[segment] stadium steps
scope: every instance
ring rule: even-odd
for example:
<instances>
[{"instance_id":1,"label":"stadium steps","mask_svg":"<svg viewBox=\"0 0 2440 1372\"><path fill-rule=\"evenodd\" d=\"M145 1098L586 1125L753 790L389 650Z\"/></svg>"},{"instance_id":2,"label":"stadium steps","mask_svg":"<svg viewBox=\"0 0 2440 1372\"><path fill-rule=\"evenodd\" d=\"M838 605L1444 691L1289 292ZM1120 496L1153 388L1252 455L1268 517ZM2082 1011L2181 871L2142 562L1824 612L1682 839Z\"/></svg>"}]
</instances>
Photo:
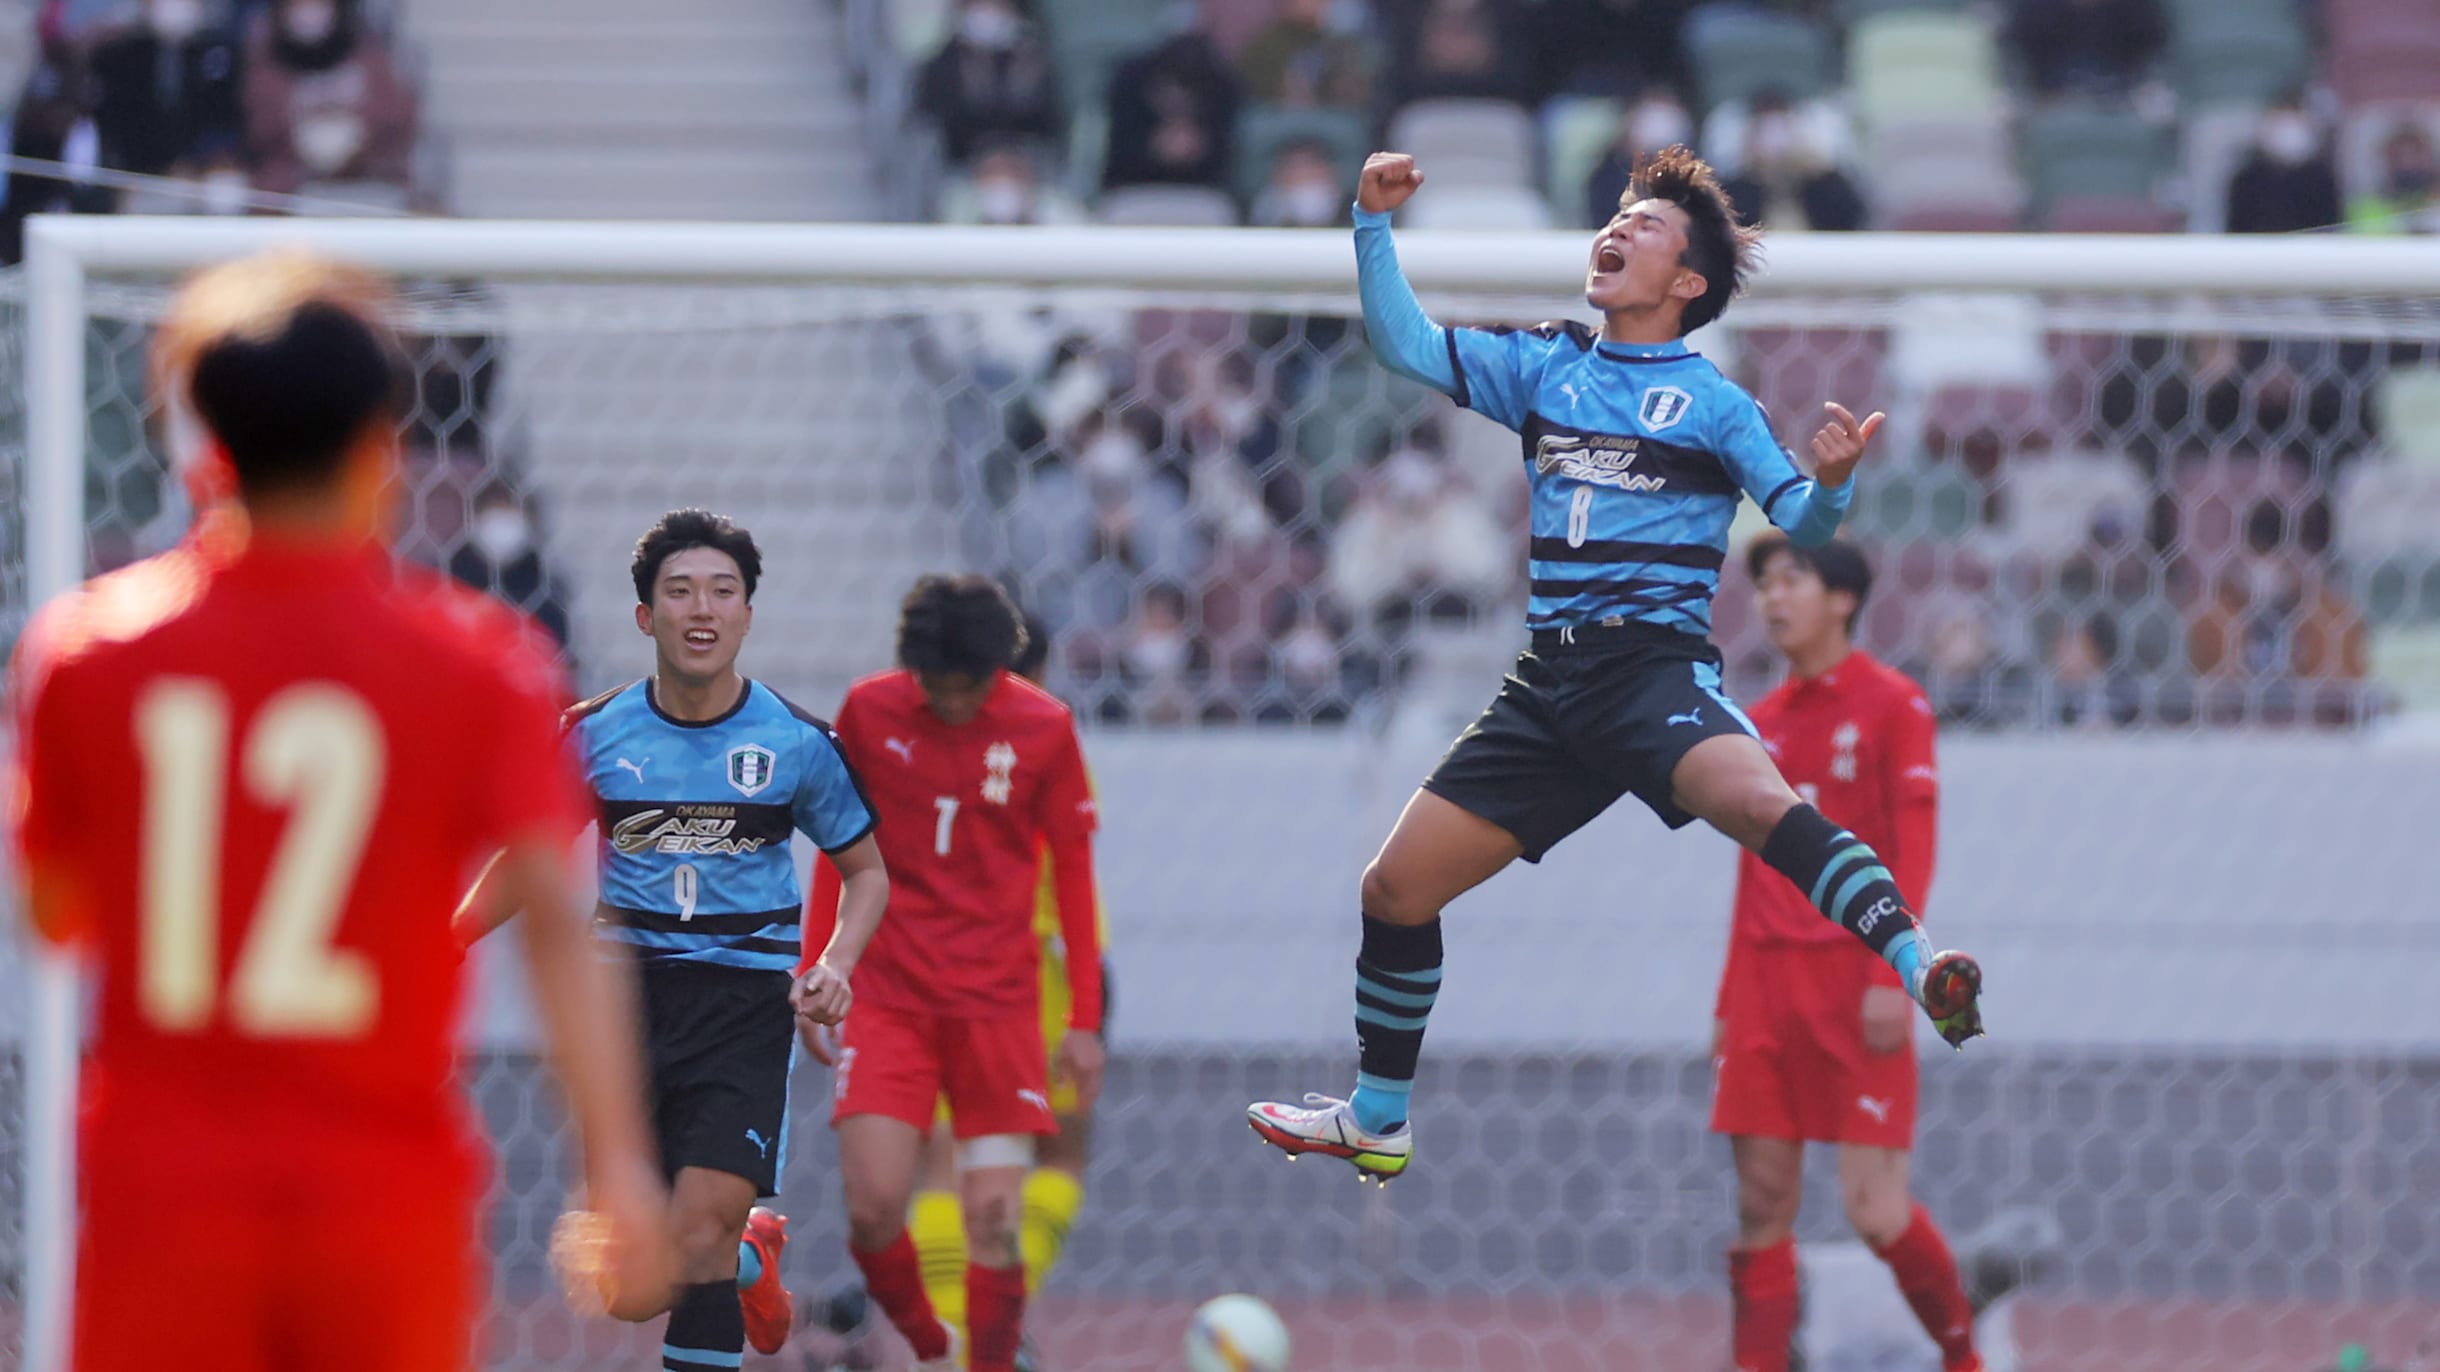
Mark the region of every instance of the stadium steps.
<instances>
[{"instance_id":1,"label":"stadium steps","mask_svg":"<svg viewBox=\"0 0 2440 1372\"><path fill-rule=\"evenodd\" d=\"M889 660L897 601L910 579L951 543L930 501L929 473L940 448L920 390L875 383L917 374L897 337L866 326L747 327L774 293L698 291L667 311L627 287L622 309L593 312L623 288L524 284L496 290L509 321L497 404L507 422L504 452L541 499L552 560L569 586L582 684L593 689L636 674L651 661L632 624L627 562L637 533L667 508L695 503L734 515L758 535L767 563L748 668L817 711L833 708L846 681ZM569 22L564 0L404 0L400 27L421 54L427 121L445 142L450 202L460 214L487 217L804 221L872 219L880 207L836 6L793 0L588 0L582 24ZM584 322L537 322L572 307Z\"/></svg>"},{"instance_id":2,"label":"stadium steps","mask_svg":"<svg viewBox=\"0 0 2440 1372\"><path fill-rule=\"evenodd\" d=\"M867 219L876 209L859 107L847 78L845 42L835 10L794 0L690 0L681 13L656 0L591 0L582 26L569 24L561 0L408 0L401 28L422 55L426 121L446 149L449 201L458 212L476 217Z\"/></svg>"}]
</instances>

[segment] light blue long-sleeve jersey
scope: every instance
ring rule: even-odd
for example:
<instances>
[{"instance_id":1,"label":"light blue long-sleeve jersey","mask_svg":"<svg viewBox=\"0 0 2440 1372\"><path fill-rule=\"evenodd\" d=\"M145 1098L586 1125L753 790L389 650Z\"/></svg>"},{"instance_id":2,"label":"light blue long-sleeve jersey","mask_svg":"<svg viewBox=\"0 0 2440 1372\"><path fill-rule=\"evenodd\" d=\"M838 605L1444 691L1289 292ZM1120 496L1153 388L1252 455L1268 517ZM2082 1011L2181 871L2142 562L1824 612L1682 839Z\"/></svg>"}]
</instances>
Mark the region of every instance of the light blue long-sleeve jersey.
<instances>
[{"instance_id":1,"label":"light blue long-sleeve jersey","mask_svg":"<svg viewBox=\"0 0 2440 1372\"><path fill-rule=\"evenodd\" d=\"M1531 491L1529 627L1538 631L1628 619L1700 635L1710 632L1710 611L1740 490L1798 545L1815 546L1833 535L1848 508L1854 483L1827 489L1804 476L1774 436L1760 404L1682 342L1629 346L1600 340L1594 331L1572 320L1523 330L1442 327L1425 314L1398 265L1387 216L1357 211L1354 218L1360 289L1371 349L1387 368L1438 390L1522 435Z\"/></svg>"}]
</instances>

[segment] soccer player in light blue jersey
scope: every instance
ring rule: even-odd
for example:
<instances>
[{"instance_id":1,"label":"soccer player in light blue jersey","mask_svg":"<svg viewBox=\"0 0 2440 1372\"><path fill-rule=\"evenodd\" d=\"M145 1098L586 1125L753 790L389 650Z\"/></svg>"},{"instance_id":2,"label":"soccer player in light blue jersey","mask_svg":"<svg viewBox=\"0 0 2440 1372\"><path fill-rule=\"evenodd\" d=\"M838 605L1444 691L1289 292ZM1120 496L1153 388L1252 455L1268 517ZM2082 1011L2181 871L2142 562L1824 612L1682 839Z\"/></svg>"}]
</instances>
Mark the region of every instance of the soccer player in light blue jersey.
<instances>
[{"instance_id":1,"label":"soccer player in light blue jersey","mask_svg":"<svg viewBox=\"0 0 2440 1372\"><path fill-rule=\"evenodd\" d=\"M1883 415L1858 419L1834 402L1810 444L1815 469L1809 478L1776 440L1759 404L1683 341L1723 312L1755 261L1759 232L1740 226L1714 172L1683 146L1649 156L1592 245L1584 291L1603 326L1558 322L1527 330L1446 328L1426 316L1399 268L1388 224L1424 179L1411 156L1379 152L1365 164L1354 232L1367 335L1382 364L1520 432L1531 488L1529 645L1487 710L1460 736L1408 805L1361 881L1362 935L1355 986L1360 1068L1351 1098L1308 1095L1304 1106L1262 1101L1248 1108L1252 1128L1284 1151L1342 1157L1376 1180L1402 1173L1413 1154L1407 1107L1426 1022L1442 981L1441 909L1521 857L1532 862L1629 792L1675 829L1700 818L1749 849L1890 964L1953 1046L1980 1033L1980 969L1964 953L1933 952L1881 858L1794 793L1721 683L1709 614L1738 500L1749 495L1797 545L1817 545L1833 535L1852 498L1851 475Z\"/></svg>"},{"instance_id":2,"label":"soccer player in light blue jersey","mask_svg":"<svg viewBox=\"0 0 2440 1372\"><path fill-rule=\"evenodd\" d=\"M669 512L639 539L632 564L638 629L655 644L655 673L577 705L565 714L566 741L598 812L600 892L595 933L637 963L652 1121L669 1187L681 1272L661 1352L664 1372L727 1372L740 1366L744 1344L776 1354L791 1333L794 1305L779 1280L786 1220L755 1202L775 1195L787 1152L788 1084L797 1017L834 1025L848 1012L850 974L879 925L889 892L870 807L829 725L736 668L748 632L762 560L750 534L719 515L690 509ZM820 956L797 974L804 895L789 845L800 831L828 854L845 880L836 924ZM491 909L479 885L458 920L474 938L513 912ZM621 1319L648 1320L659 1310L613 1308Z\"/></svg>"}]
</instances>

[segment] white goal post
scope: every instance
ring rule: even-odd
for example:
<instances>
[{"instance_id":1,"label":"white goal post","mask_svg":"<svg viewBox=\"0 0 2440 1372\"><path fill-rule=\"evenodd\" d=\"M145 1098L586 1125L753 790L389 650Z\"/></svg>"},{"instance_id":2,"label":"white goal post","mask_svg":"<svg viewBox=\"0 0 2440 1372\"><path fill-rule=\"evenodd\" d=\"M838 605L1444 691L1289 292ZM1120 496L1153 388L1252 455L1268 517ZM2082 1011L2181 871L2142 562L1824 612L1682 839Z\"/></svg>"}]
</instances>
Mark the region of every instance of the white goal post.
<instances>
[{"instance_id":1,"label":"white goal post","mask_svg":"<svg viewBox=\"0 0 2440 1372\"><path fill-rule=\"evenodd\" d=\"M86 569L87 325L96 291L111 282L158 283L215 262L273 246L300 245L405 278L667 286L875 288L907 296L914 311L953 306L966 292L1115 292L1156 306L1166 297L1248 308L1277 298L1351 314L1355 264L1346 234L1329 230L989 229L896 225L791 226L635 223L313 220L37 216L28 222L24 293L24 598L32 606L70 588ZM2415 302L2424 312L2408 327L2428 339L2440 296L2440 253L2419 239L1835 234L1774 236L1750 299L1783 303L1800 319L1807 302L1822 301L1826 325L1848 297L1962 296L1968 315L1982 297L2035 293L2062 298L2139 296L2170 312L2177 301L2323 298ZM61 1372L74 1223L70 1115L78 1009L76 985L57 959L31 956L24 1077L25 1369ZM1400 233L1399 257L1428 305L1446 317L1521 322L1586 314L1572 287L1584 272L1585 234Z\"/></svg>"}]
</instances>

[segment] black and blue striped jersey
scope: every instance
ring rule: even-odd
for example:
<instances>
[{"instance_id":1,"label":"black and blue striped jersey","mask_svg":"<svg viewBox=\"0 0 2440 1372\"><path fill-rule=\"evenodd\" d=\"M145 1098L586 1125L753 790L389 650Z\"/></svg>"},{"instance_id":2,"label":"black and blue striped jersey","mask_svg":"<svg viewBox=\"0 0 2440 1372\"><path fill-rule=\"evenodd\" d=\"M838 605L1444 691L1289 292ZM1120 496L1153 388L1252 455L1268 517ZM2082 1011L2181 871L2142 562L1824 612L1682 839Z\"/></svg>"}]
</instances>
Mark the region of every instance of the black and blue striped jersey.
<instances>
[{"instance_id":1,"label":"black and blue striped jersey","mask_svg":"<svg viewBox=\"0 0 2440 1372\"><path fill-rule=\"evenodd\" d=\"M749 681L736 707L716 720L683 722L660 712L647 679L619 688L568 711L568 744L599 809L600 938L630 946L640 958L789 973L797 965L803 892L790 851L791 834L800 830L828 853L847 849L871 832L875 818L829 726L759 683Z\"/></svg>"},{"instance_id":2,"label":"black and blue striped jersey","mask_svg":"<svg viewBox=\"0 0 2440 1372\"><path fill-rule=\"evenodd\" d=\"M1825 489L1806 477L1775 438L1760 404L1682 342L1632 346L1605 341L1586 325L1568 321L1521 330L1442 327L1426 316L1397 264L1386 216L1357 212L1355 230L1367 329L1373 352L1391 370L1433 387L1522 435L1531 491L1529 625L1539 631L1628 619L1701 635L1710 632L1710 609L1741 492L1799 544L1816 545L1833 535L1851 499L1852 485Z\"/></svg>"}]
</instances>

